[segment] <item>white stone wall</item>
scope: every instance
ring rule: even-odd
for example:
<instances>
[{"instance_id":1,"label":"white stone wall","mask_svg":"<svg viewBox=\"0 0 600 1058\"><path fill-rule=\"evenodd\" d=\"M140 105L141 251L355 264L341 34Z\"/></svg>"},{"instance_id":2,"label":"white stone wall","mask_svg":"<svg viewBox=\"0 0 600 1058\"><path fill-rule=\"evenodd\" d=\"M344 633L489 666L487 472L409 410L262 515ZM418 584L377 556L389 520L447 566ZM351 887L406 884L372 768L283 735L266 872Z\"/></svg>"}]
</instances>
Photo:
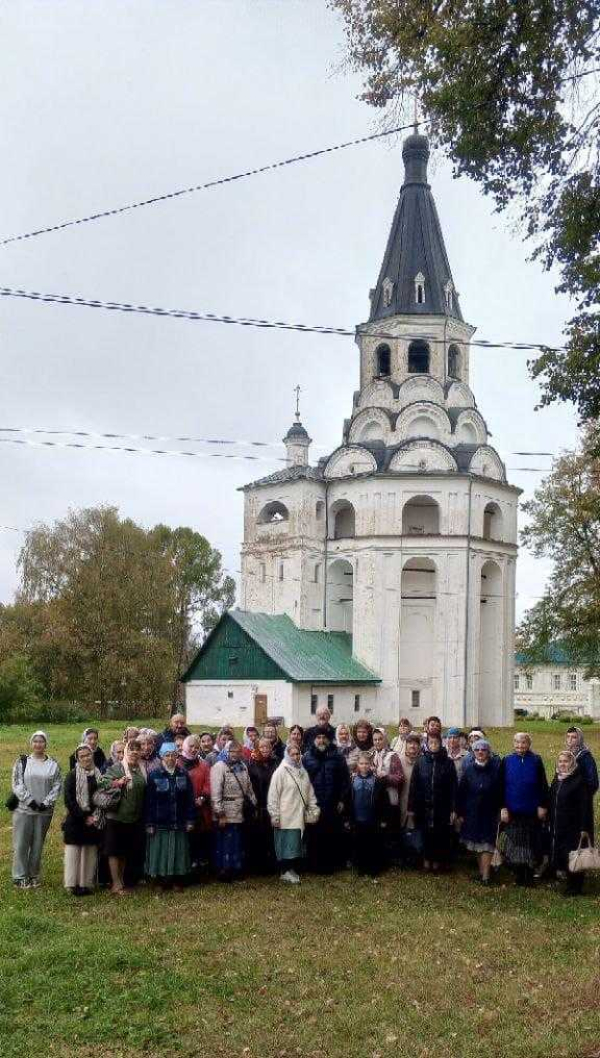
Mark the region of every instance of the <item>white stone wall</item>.
<instances>
[{"instance_id":1,"label":"white stone wall","mask_svg":"<svg viewBox=\"0 0 600 1058\"><path fill-rule=\"evenodd\" d=\"M527 667L516 663L514 670L514 708L526 708L531 713L536 712L545 717L549 717L554 713L562 711L587 716L600 720L600 679L586 679L584 669L562 665L539 665ZM571 677L575 677L575 689L572 689ZM556 678L560 680L560 689L555 686Z\"/></svg>"},{"instance_id":2,"label":"white stone wall","mask_svg":"<svg viewBox=\"0 0 600 1058\"><path fill-rule=\"evenodd\" d=\"M206 680L204 681L190 681L185 684L185 701L187 722L193 726L218 727L226 723L242 727L254 722L254 699L256 695L266 695L268 715L274 717L279 716L284 718L286 724L293 722L294 704L294 686L286 681L258 681L254 683L240 680L219 681Z\"/></svg>"}]
</instances>

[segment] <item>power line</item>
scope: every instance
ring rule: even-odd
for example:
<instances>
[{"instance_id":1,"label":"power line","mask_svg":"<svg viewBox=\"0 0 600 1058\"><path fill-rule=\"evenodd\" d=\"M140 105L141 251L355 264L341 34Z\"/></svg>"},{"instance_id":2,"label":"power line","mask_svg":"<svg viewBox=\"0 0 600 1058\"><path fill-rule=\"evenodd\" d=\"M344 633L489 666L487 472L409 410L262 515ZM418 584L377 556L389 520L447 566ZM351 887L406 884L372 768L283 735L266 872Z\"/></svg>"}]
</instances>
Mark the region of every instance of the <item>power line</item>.
<instances>
[{"instance_id":1,"label":"power line","mask_svg":"<svg viewBox=\"0 0 600 1058\"><path fill-rule=\"evenodd\" d=\"M200 322L219 323L252 328L282 330L306 333L347 337L355 337L356 330L325 325L313 325L244 317L227 316L181 309L171 309L96 299L92 299L65 294L58 294L5 287L0 287L0 296L111 311L185 319ZM546 350L552 352L564 351L564 347L552 347L542 343L510 342L496 342L480 339L471 341L469 345L492 349L508 349L529 351ZM374 338L418 340L433 343L448 344L446 339L420 335L397 334L382 332L362 331L358 332Z\"/></svg>"},{"instance_id":2,"label":"power line","mask_svg":"<svg viewBox=\"0 0 600 1058\"><path fill-rule=\"evenodd\" d=\"M264 457L239 453L224 453L202 452L162 449L149 449L130 446L115 446L99 444L95 445L88 445L77 442L33 441L20 438L12 438L1 437L0 444L8 444L39 448L75 449L91 451L104 451L117 453L140 454L150 456L164 456L194 458L202 459L206 458L230 460L239 459L248 461L275 462L286 462L285 457Z\"/></svg>"},{"instance_id":3,"label":"power line","mask_svg":"<svg viewBox=\"0 0 600 1058\"><path fill-rule=\"evenodd\" d=\"M324 155L367 143L379 139L413 128L415 123L401 126L371 134L338 144L300 154L232 175L189 187L176 190L117 207L111 208L78 218L8 237L0 241L0 246L32 238L114 216L162 202L225 185L282 168L299 162L311 160Z\"/></svg>"}]
</instances>

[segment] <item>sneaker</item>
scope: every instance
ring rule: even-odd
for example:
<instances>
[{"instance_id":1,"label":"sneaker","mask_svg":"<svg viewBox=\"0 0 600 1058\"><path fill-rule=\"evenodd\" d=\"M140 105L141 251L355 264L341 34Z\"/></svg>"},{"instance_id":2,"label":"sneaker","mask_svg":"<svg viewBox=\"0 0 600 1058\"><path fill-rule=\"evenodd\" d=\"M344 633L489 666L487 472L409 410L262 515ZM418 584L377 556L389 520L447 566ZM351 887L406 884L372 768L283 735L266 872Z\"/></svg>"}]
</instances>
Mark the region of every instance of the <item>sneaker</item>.
<instances>
[{"instance_id":1,"label":"sneaker","mask_svg":"<svg viewBox=\"0 0 600 1058\"><path fill-rule=\"evenodd\" d=\"M35 889L39 888L41 885L39 878L30 878L29 881L29 887Z\"/></svg>"},{"instance_id":2,"label":"sneaker","mask_svg":"<svg viewBox=\"0 0 600 1058\"><path fill-rule=\"evenodd\" d=\"M300 881L299 880L298 876L292 871L289 870L283 873L282 873L280 877L281 881L288 883L295 884L296 880Z\"/></svg>"},{"instance_id":3,"label":"sneaker","mask_svg":"<svg viewBox=\"0 0 600 1058\"><path fill-rule=\"evenodd\" d=\"M15 887L19 889L28 889L32 887L29 880L25 878L21 878L23 879L18 879L14 881Z\"/></svg>"},{"instance_id":4,"label":"sneaker","mask_svg":"<svg viewBox=\"0 0 600 1058\"><path fill-rule=\"evenodd\" d=\"M293 870L288 870L289 879L290 883L295 884L300 884L301 879L297 872Z\"/></svg>"}]
</instances>

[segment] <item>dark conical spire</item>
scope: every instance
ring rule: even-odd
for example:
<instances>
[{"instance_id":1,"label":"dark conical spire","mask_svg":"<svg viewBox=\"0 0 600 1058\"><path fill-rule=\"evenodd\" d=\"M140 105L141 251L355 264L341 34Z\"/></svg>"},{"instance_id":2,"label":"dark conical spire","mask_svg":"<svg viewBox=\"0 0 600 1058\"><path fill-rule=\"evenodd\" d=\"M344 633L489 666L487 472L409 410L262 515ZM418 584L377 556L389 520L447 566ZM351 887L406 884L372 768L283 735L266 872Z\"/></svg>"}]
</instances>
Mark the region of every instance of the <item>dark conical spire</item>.
<instances>
[{"instance_id":1,"label":"dark conical spire","mask_svg":"<svg viewBox=\"0 0 600 1058\"><path fill-rule=\"evenodd\" d=\"M428 139L415 130L405 141L402 152L405 169L405 176L389 236L377 285L372 294L370 320L382 319L399 314L434 315L450 316L463 320L453 281L437 211L427 178L427 164L429 156Z\"/></svg>"}]
</instances>

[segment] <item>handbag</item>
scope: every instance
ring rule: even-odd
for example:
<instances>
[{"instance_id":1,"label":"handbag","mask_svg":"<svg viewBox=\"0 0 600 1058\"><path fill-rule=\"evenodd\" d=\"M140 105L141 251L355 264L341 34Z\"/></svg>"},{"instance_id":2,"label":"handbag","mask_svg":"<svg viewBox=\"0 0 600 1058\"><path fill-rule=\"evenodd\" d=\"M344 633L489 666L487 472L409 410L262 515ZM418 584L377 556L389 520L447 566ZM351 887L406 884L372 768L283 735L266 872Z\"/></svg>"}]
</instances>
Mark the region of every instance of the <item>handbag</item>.
<instances>
[{"instance_id":1,"label":"handbag","mask_svg":"<svg viewBox=\"0 0 600 1058\"><path fill-rule=\"evenodd\" d=\"M11 812L15 811L19 804L19 799L15 793L13 791L5 801L5 807ZM22 770L22 778L24 781L24 775L27 762L27 756L22 754L19 758Z\"/></svg>"},{"instance_id":2,"label":"handbag","mask_svg":"<svg viewBox=\"0 0 600 1058\"><path fill-rule=\"evenodd\" d=\"M94 807L106 812L114 811L120 803L122 795L122 788L111 788L105 789L99 789L95 791L92 797L92 802Z\"/></svg>"},{"instance_id":3,"label":"handbag","mask_svg":"<svg viewBox=\"0 0 600 1058\"><path fill-rule=\"evenodd\" d=\"M252 824L255 820L256 816L256 811L255 806L246 793L236 773L230 768L231 773L235 779L242 793L243 799L242 816L244 825Z\"/></svg>"},{"instance_id":4,"label":"handbag","mask_svg":"<svg viewBox=\"0 0 600 1058\"><path fill-rule=\"evenodd\" d=\"M571 873L576 873L588 870L600 870L600 849L591 845L589 834L585 833L582 835L577 849L568 853L568 868ZM586 845L583 845L585 839Z\"/></svg>"},{"instance_id":5,"label":"handbag","mask_svg":"<svg viewBox=\"0 0 600 1058\"><path fill-rule=\"evenodd\" d=\"M492 855L491 866L496 869L502 866L504 859L503 854L499 847L499 843L501 830L501 826L499 823L497 830L495 848Z\"/></svg>"}]
</instances>

